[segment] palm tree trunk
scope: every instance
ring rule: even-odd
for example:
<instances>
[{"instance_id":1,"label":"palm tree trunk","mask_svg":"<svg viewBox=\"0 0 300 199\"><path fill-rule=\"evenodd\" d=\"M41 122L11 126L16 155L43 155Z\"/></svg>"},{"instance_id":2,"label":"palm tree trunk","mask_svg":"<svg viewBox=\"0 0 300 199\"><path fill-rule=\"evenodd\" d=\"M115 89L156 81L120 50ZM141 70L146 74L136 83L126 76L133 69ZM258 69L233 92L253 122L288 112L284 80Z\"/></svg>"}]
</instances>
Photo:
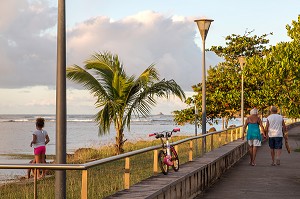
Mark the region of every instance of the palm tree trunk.
<instances>
[{"instance_id":1,"label":"palm tree trunk","mask_svg":"<svg viewBox=\"0 0 300 199\"><path fill-rule=\"evenodd\" d=\"M116 153L116 154L120 154L124 152L123 146L125 141L127 140L123 140L124 136L123 131L123 129L119 130L117 130L116 143L115 147Z\"/></svg>"}]
</instances>

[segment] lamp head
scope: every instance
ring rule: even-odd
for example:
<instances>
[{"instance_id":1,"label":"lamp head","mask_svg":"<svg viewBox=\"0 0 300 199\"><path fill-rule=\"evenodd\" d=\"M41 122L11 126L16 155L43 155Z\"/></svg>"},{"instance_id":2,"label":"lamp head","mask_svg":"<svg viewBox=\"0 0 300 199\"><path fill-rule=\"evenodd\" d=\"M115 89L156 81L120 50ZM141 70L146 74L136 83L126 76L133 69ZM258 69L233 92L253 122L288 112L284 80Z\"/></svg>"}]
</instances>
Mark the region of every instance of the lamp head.
<instances>
[{"instance_id":1,"label":"lamp head","mask_svg":"<svg viewBox=\"0 0 300 199\"><path fill-rule=\"evenodd\" d=\"M245 65L244 64L246 63L246 57L244 56L239 56L238 58L239 64L240 62L241 67Z\"/></svg>"},{"instance_id":2,"label":"lamp head","mask_svg":"<svg viewBox=\"0 0 300 199\"><path fill-rule=\"evenodd\" d=\"M194 20L194 22L196 22L201 35L203 41L205 40L211 24L211 22L215 21L211 19L201 18L203 19Z\"/></svg>"}]
</instances>

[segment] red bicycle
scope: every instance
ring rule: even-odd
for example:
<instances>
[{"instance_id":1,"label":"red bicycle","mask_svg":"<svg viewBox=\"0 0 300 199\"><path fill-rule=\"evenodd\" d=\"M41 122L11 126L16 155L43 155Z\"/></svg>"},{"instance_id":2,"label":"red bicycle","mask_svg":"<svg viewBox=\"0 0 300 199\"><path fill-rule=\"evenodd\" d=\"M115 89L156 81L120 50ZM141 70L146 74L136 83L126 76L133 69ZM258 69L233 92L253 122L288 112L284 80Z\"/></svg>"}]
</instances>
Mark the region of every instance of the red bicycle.
<instances>
[{"instance_id":1,"label":"red bicycle","mask_svg":"<svg viewBox=\"0 0 300 199\"><path fill-rule=\"evenodd\" d=\"M177 132L180 131L180 128L176 128L171 131L166 131L150 134L149 133L149 137L151 136L155 136L156 139L160 139L162 144L162 150L159 151L158 158L158 162L163 174L166 175L168 174L169 169L170 165L176 173L179 169L179 158L175 149L171 144L170 146L169 137L171 137L173 132ZM165 137L165 143L164 141L163 137L164 139Z\"/></svg>"}]
</instances>

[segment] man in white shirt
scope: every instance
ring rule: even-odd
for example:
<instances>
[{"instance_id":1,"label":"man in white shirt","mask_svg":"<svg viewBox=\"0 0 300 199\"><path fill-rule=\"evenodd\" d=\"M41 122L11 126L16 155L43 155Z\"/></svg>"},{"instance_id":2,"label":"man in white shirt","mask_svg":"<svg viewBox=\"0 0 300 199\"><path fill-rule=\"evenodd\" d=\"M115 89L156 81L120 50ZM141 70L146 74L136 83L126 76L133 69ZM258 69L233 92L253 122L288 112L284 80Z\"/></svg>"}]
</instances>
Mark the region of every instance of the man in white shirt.
<instances>
[{"instance_id":1,"label":"man in white shirt","mask_svg":"<svg viewBox=\"0 0 300 199\"><path fill-rule=\"evenodd\" d=\"M265 130L267 134L268 132L269 141L269 145L271 152L272 161L272 165L275 166L275 159L277 165L280 165L280 158L282 147L283 134L286 130L285 122L284 121L282 116L278 114L277 113L277 109L275 106L271 106L270 110L271 114L267 117L266 127Z\"/></svg>"}]
</instances>

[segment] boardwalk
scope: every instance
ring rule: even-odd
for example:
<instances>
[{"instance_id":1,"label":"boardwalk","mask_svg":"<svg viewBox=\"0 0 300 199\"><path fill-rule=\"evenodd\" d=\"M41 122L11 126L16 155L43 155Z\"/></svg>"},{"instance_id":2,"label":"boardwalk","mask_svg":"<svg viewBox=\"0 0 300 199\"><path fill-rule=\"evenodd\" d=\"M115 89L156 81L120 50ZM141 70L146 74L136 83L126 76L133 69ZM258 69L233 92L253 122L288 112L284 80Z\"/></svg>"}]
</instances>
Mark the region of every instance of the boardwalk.
<instances>
[{"instance_id":1,"label":"boardwalk","mask_svg":"<svg viewBox=\"0 0 300 199\"><path fill-rule=\"evenodd\" d=\"M277 199L300 199L300 152L296 152L292 151L289 155L284 148L281 158L281 166L271 166L271 157L269 151L268 144L264 143L260 148L257 155L256 166L251 166L248 164L249 160L249 156L243 158L234 166L229 170L210 188L202 194L197 196L196 199L228 199L226 198L235 199L264 199L268 198ZM298 126L289 130L289 142L292 149L300 149L300 126Z\"/></svg>"}]
</instances>

